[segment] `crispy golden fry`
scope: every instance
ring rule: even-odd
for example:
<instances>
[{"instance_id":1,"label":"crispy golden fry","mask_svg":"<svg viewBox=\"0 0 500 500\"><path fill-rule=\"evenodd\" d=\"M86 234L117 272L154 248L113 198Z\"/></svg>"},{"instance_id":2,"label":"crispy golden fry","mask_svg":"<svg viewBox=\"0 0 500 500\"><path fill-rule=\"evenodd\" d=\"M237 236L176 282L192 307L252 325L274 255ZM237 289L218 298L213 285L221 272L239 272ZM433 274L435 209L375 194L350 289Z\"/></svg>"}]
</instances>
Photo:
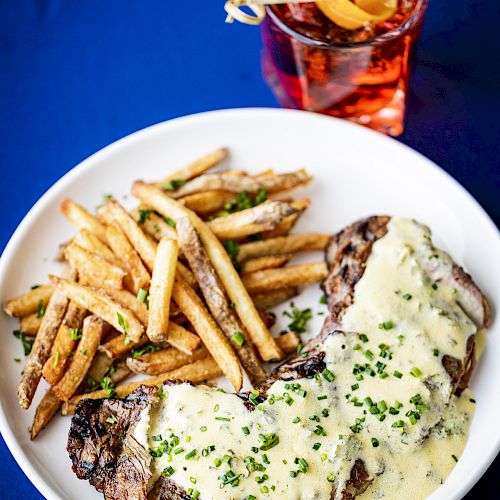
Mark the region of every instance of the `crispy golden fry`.
<instances>
[{"instance_id":1,"label":"crispy golden fry","mask_svg":"<svg viewBox=\"0 0 500 500\"><path fill-rule=\"evenodd\" d=\"M84 319L83 325L82 336L72 358L69 367L57 384L53 386L54 394L60 399L64 401L68 400L74 394L81 383L85 378L90 367L94 356L97 351L100 341L105 329L105 324L103 320L94 315L91 315Z\"/></svg>"},{"instance_id":2,"label":"crispy golden fry","mask_svg":"<svg viewBox=\"0 0 500 500\"><path fill-rule=\"evenodd\" d=\"M216 190L237 193L244 191L254 193L262 189L266 190L269 193L274 193L280 191L288 190L298 186L304 186L312 179L303 169L296 172L259 177L241 176L235 176L227 173L211 174L204 175L195 179L181 187L170 195L174 198L178 198L195 193Z\"/></svg>"},{"instance_id":3,"label":"crispy golden fry","mask_svg":"<svg viewBox=\"0 0 500 500\"><path fill-rule=\"evenodd\" d=\"M82 284L88 285L92 287L101 289L104 293L126 308L130 310L144 326L147 326L149 313L145 302L139 302L137 296L127 290L114 288L109 286L101 286L97 281L90 279L86 276L83 276Z\"/></svg>"},{"instance_id":4,"label":"crispy golden fry","mask_svg":"<svg viewBox=\"0 0 500 500\"><path fill-rule=\"evenodd\" d=\"M239 361L227 339L218 327L211 315L208 312L200 299L191 287L184 280L176 280L171 294L181 310L187 317L197 333L212 356L233 386L237 392L240 390L243 382L243 378Z\"/></svg>"},{"instance_id":5,"label":"crispy golden fry","mask_svg":"<svg viewBox=\"0 0 500 500\"><path fill-rule=\"evenodd\" d=\"M58 330L51 349L51 355L45 363L43 368L42 375L49 384L54 385L59 381L63 374L65 369L68 364L73 353L78 339L81 334L81 329L84 318L87 314L86 310L77 305L76 303L71 301L68 306L63 320Z\"/></svg>"},{"instance_id":6,"label":"crispy golden fry","mask_svg":"<svg viewBox=\"0 0 500 500\"><path fill-rule=\"evenodd\" d=\"M281 255L272 255L252 258L244 262L243 263L240 268L240 274L246 274L262 270L282 267L288 263L292 259L293 255L289 254L285 254ZM243 245L240 245L240 249Z\"/></svg>"},{"instance_id":7,"label":"crispy golden fry","mask_svg":"<svg viewBox=\"0 0 500 500\"><path fill-rule=\"evenodd\" d=\"M232 202L235 198L236 194L222 191L206 191L185 196L179 200L185 206L200 215L203 216L222 210L226 204Z\"/></svg>"},{"instance_id":8,"label":"crispy golden fry","mask_svg":"<svg viewBox=\"0 0 500 500\"><path fill-rule=\"evenodd\" d=\"M31 440L34 440L40 432L52 419L61 407L62 403L60 399L54 394L52 387L49 387L36 409L36 410L32 425L29 429Z\"/></svg>"},{"instance_id":9,"label":"crispy golden fry","mask_svg":"<svg viewBox=\"0 0 500 500\"><path fill-rule=\"evenodd\" d=\"M91 276L97 281L118 289L122 288L126 274L123 268L114 265L98 254L89 251L73 242L65 248L65 255L70 264L77 269L79 273Z\"/></svg>"},{"instance_id":10,"label":"crispy golden fry","mask_svg":"<svg viewBox=\"0 0 500 500\"><path fill-rule=\"evenodd\" d=\"M226 159L229 153L228 149L224 148L218 148L192 163L172 173L156 183L157 186L161 188L167 184L174 180L189 180L202 174L208 170L214 167Z\"/></svg>"},{"instance_id":11,"label":"crispy golden fry","mask_svg":"<svg viewBox=\"0 0 500 500\"><path fill-rule=\"evenodd\" d=\"M234 304L239 317L264 361L281 359L282 353L262 321L252 300L243 285L240 278L222 244L206 225L196 214L170 198L159 189L141 182L136 182L133 187L133 194L146 204L153 207L164 216L169 216L176 220L185 215L189 217L198 233L206 251L230 299Z\"/></svg>"},{"instance_id":12,"label":"crispy golden fry","mask_svg":"<svg viewBox=\"0 0 500 500\"><path fill-rule=\"evenodd\" d=\"M33 313L37 313L41 304L45 307L48 303L55 288L51 285L42 285L38 287L5 302L3 306L4 310L8 315L16 317L24 317Z\"/></svg>"},{"instance_id":13,"label":"crispy golden fry","mask_svg":"<svg viewBox=\"0 0 500 500\"><path fill-rule=\"evenodd\" d=\"M273 229L269 231L265 231L261 233L262 239L272 238L280 236L284 236L288 234L293 228L299 218L303 213L310 205L310 200L306 199L297 200L290 203L297 211L296 213L291 215L287 217L279 224Z\"/></svg>"},{"instance_id":14,"label":"crispy golden fry","mask_svg":"<svg viewBox=\"0 0 500 500\"><path fill-rule=\"evenodd\" d=\"M20 317L19 330L26 335L32 336L36 335L39 329L41 322L42 318L37 313L33 313L21 318Z\"/></svg>"},{"instance_id":15,"label":"crispy golden fry","mask_svg":"<svg viewBox=\"0 0 500 500\"><path fill-rule=\"evenodd\" d=\"M125 334L131 339L137 341L141 337L144 332L144 327L131 311L112 299L107 295L93 288L53 276L50 277L51 282L56 285L70 299L89 311L98 316L111 325L117 330Z\"/></svg>"},{"instance_id":16,"label":"crispy golden fry","mask_svg":"<svg viewBox=\"0 0 500 500\"><path fill-rule=\"evenodd\" d=\"M42 370L45 363L49 357L52 345L60 325L63 320L69 300L61 291L55 290L49 301L37 335L33 344L32 349L27 362L23 370L20 384L18 388L18 398L21 408L28 409L32 401L42 375ZM72 271L65 271L66 276L74 277L75 273Z\"/></svg>"},{"instance_id":17,"label":"crispy golden fry","mask_svg":"<svg viewBox=\"0 0 500 500\"><path fill-rule=\"evenodd\" d=\"M184 365L172 371L153 377L137 382L133 382L117 386L115 390L115 397L122 398L131 393L141 385L152 386L159 386L169 380L186 380L196 384L222 375L222 371L212 357L208 357L189 364ZM69 415L73 414L78 402L86 398L99 399L109 397L109 391L104 390L94 392L80 395L74 397L64 405L62 411L63 415Z\"/></svg>"},{"instance_id":18,"label":"crispy golden fry","mask_svg":"<svg viewBox=\"0 0 500 500\"><path fill-rule=\"evenodd\" d=\"M144 231L144 232L157 241L158 241L165 236L176 240L177 235L174 227L166 222L163 218L158 215L152 210L142 206L139 207L131 211L131 214L134 219Z\"/></svg>"},{"instance_id":19,"label":"crispy golden fry","mask_svg":"<svg viewBox=\"0 0 500 500\"><path fill-rule=\"evenodd\" d=\"M232 213L225 217L219 217L209 222L208 225L215 235L220 239L237 239L241 238L264 231L273 229L288 216L296 212L292 206L286 203L274 201L264 203L255 207Z\"/></svg>"},{"instance_id":20,"label":"crispy golden fry","mask_svg":"<svg viewBox=\"0 0 500 500\"><path fill-rule=\"evenodd\" d=\"M323 262L299 264L278 269L271 269L260 271L242 276L242 280L246 288L251 294L255 294L270 290L287 287L296 286L321 281L327 276L327 265Z\"/></svg>"},{"instance_id":21,"label":"crispy golden fry","mask_svg":"<svg viewBox=\"0 0 500 500\"><path fill-rule=\"evenodd\" d=\"M66 199L61 203L60 210L68 219L73 225L79 229L86 228L105 243L106 243L106 231L104 225L85 209L70 199Z\"/></svg>"},{"instance_id":22,"label":"crispy golden fry","mask_svg":"<svg viewBox=\"0 0 500 500\"><path fill-rule=\"evenodd\" d=\"M285 354L289 355L297 352L297 348L301 341L300 337L297 333L293 332L289 332L276 338L276 341Z\"/></svg>"},{"instance_id":23,"label":"crispy golden fry","mask_svg":"<svg viewBox=\"0 0 500 500\"><path fill-rule=\"evenodd\" d=\"M179 261L178 260L177 267L177 271L179 275L183 279L192 287L196 289L198 285L195 277L191 270L189 269L183 264Z\"/></svg>"},{"instance_id":24,"label":"crispy golden fry","mask_svg":"<svg viewBox=\"0 0 500 500\"><path fill-rule=\"evenodd\" d=\"M153 270L156 248L156 243L148 236L144 232L138 224L116 200L107 200L104 206L106 210L109 210L113 219L121 228L132 245L135 249L150 272Z\"/></svg>"},{"instance_id":25,"label":"crispy golden fry","mask_svg":"<svg viewBox=\"0 0 500 500\"><path fill-rule=\"evenodd\" d=\"M112 371L110 375L110 380L112 384L118 384L126 378L133 374L133 371L127 366L126 359L119 359L113 366Z\"/></svg>"},{"instance_id":26,"label":"crispy golden fry","mask_svg":"<svg viewBox=\"0 0 500 500\"><path fill-rule=\"evenodd\" d=\"M200 287L206 303L213 317L236 351L241 363L253 385L260 385L266 379L266 373L262 364L258 358L252 343L247 339L248 335L230 305L222 285L203 247L194 227L187 216L178 219L177 230L180 244Z\"/></svg>"},{"instance_id":27,"label":"crispy golden fry","mask_svg":"<svg viewBox=\"0 0 500 500\"><path fill-rule=\"evenodd\" d=\"M201 341L199 337L176 323L170 321L168 335L170 345L185 353L190 355L197 348ZM127 342L127 338L122 334L100 346L100 350L105 353L109 357L114 359L119 358L128 353L132 350L142 346L149 342L149 339L145 336L141 338L138 342Z\"/></svg>"},{"instance_id":28,"label":"crispy golden fry","mask_svg":"<svg viewBox=\"0 0 500 500\"><path fill-rule=\"evenodd\" d=\"M176 271L178 256L178 245L177 240L173 240L165 237L158 244L151 283L149 299L149 319L146 333L151 341L157 343L168 343L168 332L170 304Z\"/></svg>"},{"instance_id":29,"label":"crispy golden fry","mask_svg":"<svg viewBox=\"0 0 500 500\"><path fill-rule=\"evenodd\" d=\"M73 239L73 242L89 251L99 255L114 265L119 267L123 267L122 263L115 255L108 245L104 243L96 236L86 228L82 228Z\"/></svg>"},{"instance_id":30,"label":"crispy golden fry","mask_svg":"<svg viewBox=\"0 0 500 500\"><path fill-rule=\"evenodd\" d=\"M149 273L138 254L129 241L120 227L115 225L109 225L107 228L107 235L108 241L114 253L124 265L132 279L134 293L137 293L141 289L148 290L151 278Z\"/></svg>"},{"instance_id":31,"label":"crispy golden fry","mask_svg":"<svg viewBox=\"0 0 500 500\"><path fill-rule=\"evenodd\" d=\"M194 351L192 355L188 355L172 347L160 351L144 354L138 357L130 357L126 360L128 368L135 373L151 375L158 375L173 370L182 366L207 357L209 354L205 347L201 347Z\"/></svg>"},{"instance_id":32,"label":"crispy golden fry","mask_svg":"<svg viewBox=\"0 0 500 500\"><path fill-rule=\"evenodd\" d=\"M320 233L311 233L309 234L301 234L285 236L268 239L241 244L239 247L238 260L242 262L248 259L252 259L267 256L290 253L309 250L324 250L332 235Z\"/></svg>"},{"instance_id":33,"label":"crispy golden fry","mask_svg":"<svg viewBox=\"0 0 500 500\"><path fill-rule=\"evenodd\" d=\"M274 307L298 295L298 291L297 287L291 286L293 287L288 287L265 291L260 293L252 294L252 298L255 304L258 309L263 310Z\"/></svg>"},{"instance_id":34,"label":"crispy golden fry","mask_svg":"<svg viewBox=\"0 0 500 500\"><path fill-rule=\"evenodd\" d=\"M100 382L108 373L113 365L115 361L107 356L104 352L98 351L95 355L90 366L88 370L86 379L84 382L84 388L87 390L94 390L98 386ZM85 390L82 392L86 392Z\"/></svg>"}]
</instances>

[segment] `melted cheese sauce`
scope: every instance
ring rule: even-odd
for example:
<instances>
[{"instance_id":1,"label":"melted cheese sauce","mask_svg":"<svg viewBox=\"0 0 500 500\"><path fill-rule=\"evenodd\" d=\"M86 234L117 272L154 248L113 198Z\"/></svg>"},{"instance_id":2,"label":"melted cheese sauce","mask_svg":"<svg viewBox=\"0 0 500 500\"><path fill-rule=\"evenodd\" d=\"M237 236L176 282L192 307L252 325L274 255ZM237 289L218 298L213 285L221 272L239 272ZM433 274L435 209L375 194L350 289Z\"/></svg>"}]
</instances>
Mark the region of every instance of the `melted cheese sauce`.
<instances>
[{"instance_id":1,"label":"melted cheese sauce","mask_svg":"<svg viewBox=\"0 0 500 500\"><path fill-rule=\"evenodd\" d=\"M448 256L431 246L429 229L410 220L393 218L389 224L388 233L374 244L364 274L356 286L354 304L346 310L341 320L342 333L330 335L320 348L324 351L327 371L312 378L290 382L276 381L270 389L267 400L249 412L238 396L205 386L194 387L187 384L165 387L165 399L138 426L138 439L149 447L154 458L152 483L163 473L195 498L247 498L330 499L333 490L335 499L340 499L356 459L362 459L372 482L361 498L424 498L444 482L464 448L474 409L468 390L459 398L451 394L450 378L441 364L444 353L461 359L465 357L467 337L476 333L476 327L456 302L456 291L444 283L432 281L452 262Z\"/></svg>"}]
</instances>

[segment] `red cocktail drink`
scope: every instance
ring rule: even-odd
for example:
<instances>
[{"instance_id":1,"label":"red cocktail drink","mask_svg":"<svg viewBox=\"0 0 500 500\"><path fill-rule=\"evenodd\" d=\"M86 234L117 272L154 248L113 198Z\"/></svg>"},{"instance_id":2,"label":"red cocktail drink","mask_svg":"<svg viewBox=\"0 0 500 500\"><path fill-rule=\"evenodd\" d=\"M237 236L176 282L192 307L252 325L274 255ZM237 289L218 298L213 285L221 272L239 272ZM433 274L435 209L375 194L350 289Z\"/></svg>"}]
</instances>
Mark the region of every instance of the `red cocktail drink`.
<instances>
[{"instance_id":1,"label":"red cocktail drink","mask_svg":"<svg viewBox=\"0 0 500 500\"><path fill-rule=\"evenodd\" d=\"M391 17L378 23L368 23L358 29L345 29L335 24L313 3L283 4L266 7L267 14L262 29L264 45L263 60L264 75L282 105L286 107L314 111L351 120L390 135L400 135L403 129L412 61L428 0L399 0L397 9Z\"/></svg>"}]
</instances>

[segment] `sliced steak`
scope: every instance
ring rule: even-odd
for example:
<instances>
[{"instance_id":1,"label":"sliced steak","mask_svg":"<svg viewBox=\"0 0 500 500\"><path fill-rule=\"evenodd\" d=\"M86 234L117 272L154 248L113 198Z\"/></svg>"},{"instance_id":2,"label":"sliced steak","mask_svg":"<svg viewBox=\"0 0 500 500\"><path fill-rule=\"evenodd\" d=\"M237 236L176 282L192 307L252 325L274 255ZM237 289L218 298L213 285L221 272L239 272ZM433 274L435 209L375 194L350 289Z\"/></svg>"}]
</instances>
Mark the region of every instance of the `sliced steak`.
<instances>
[{"instance_id":1,"label":"sliced steak","mask_svg":"<svg viewBox=\"0 0 500 500\"><path fill-rule=\"evenodd\" d=\"M88 480L110 500L132 498L140 500L188 500L189 495L168 478L160 476L148 493L148 482L151 476L149 468L151 459L148 453L135 439L133 434L142 411L157 402L156 389L143 386L125 399L85 400L79 403L72 421L67 448L73 463L73 469L79 478ZM363 275L373 244L387 233L390 216L376 216L358 221L333 236L326 252L329 273L323 285L327 298L330 315L325 321L321 333L307 344L303 351L276 368L260 388L260 398L264 398L269 387L277 380L295 380L322 372L325 368L324 353L318 348L328 336L339 332L343 312L353 303L355 285ZM458 291L458 302L479 328L489 323L489 310L483 294L467 273L454 263L447 275L438 278L454 285ZM443 365L451 378L454 392L458 394L466 387L475 363L475 350L474 335L467 340L467 352L463 361L448 355L443 356ZM351 500L366 490L372 481L362 460L356 459L342 494L344 500ZM240 397L246 401L249 395L241 392ZM256 407L248 402L247 407L251 412ZM116 421L112 424L108 423L109 418ZM337 494L334 488L331 499ZM431 275L435 270L426 269Z\"/></svg>"}]
</instances>

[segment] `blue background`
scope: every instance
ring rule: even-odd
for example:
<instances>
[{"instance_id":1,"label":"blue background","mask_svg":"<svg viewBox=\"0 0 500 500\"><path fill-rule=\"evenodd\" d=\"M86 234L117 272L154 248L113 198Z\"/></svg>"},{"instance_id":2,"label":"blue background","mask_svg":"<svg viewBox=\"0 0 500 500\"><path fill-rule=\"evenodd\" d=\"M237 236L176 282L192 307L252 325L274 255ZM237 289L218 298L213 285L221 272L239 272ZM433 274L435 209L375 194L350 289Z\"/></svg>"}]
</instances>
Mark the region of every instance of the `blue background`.
<instances>
[{"instance_id":1,"label":"blue background","mask_svg":"<svg viewBox=\"0 0 500 500\"><path fill-rule=\"evenodd\" d=\"M212 109L251 106L278 106L261 79L259 63L260 37L258 28L235 24L224 25L223 0L0 0L0 166L1 180L0 213L0 248L4 248L11 234L34 202L62 175L89 155L125 135L152 124L178 116ZM461 182L481 203L498 225L500 221L498 147L500 104L499 98L498 29L500 17L496 0L431 0L419 49L406 131L400 140L431 158ZM0 490L3 497L41 498L0 441ZM500 471L498 460L467 498L493 499Z\"/></svg>"}]
</instances>

